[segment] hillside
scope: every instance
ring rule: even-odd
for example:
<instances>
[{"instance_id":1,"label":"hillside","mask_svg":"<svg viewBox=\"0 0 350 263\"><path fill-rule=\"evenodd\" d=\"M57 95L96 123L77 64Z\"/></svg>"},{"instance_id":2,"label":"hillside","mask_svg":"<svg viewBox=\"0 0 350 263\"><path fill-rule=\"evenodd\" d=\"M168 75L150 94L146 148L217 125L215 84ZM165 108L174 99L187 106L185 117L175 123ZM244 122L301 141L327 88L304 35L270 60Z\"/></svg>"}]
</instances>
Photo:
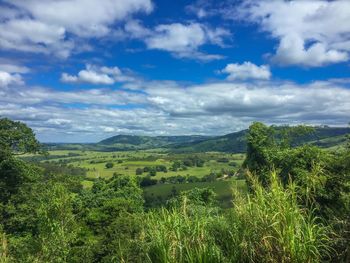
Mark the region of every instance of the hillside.
<instances>
[{"instance_id":1,"label":"hillside","mask_svg":"<svg viewBox=\"0 0 350 263\"><path fill-rule=\"evenodd\" d=\"M233 133L222 136L212 138L198 142L193 142L191 143L174 145L172 148L173 151L178 152L205 152L210 151L227 152L231 152L240 153L245 152L246 148L246 141L245 137L247 133L247 130L237 132Z\"/></svg>"},{"instance_id":2,"label":"hillside","mask_svg":"<svg viewBox=\"0 0 350 263\"><path fill-rule=\"evenodd\" d=\"M238 132L233 133L222 136L216 137L201 141L184 144L179 144L173 147L174 152L201 152L214 151L225 152L242 153L246 151L246 135L249 130L243 130ZM341 145L346 141L345 135L350 133L350 128L340 127L315 127L314 132L294 139L292 143L295 146L302 144L308 143L320 146L320 147L327 148L335 147L336 146ZM276 127L277 132L281 127Z\"/></svg>"},{"instance_id":3,"label":"hillside","mask_svg":"<svg viewBox=\"0 0 350 263\"><path fill-rule=\"evenodd\" d=\"M125 135L118 135L105 139L96 144L100 147L114 148L135 149L149 149L160 148L168 146L175 144L185 144L189 143L198 142L209 139L209 136L201 136L197 135L191 136L157 136L153 137L149 136Z\"/></svg>"},{"instance_id":4,"label":"hillside","mask_svg":"<svg viewBox=\"0 0 350 263\"><path fill-rule=\"evenodd\" d=\"M122 135L117 135L103 140L97 143L89 144L46 144L47 148L51 150L82 150L105 151L109 152L114 151L143 150L161 148L165 150L182 153L199 152L207 152L212 151L223 152L242 153L246 151L246 135L248 130L244 130L221 136L214 137L197 135L185 136L154 136ZM297 138L292 142L294 146L307 143L313 144L325 148L332 148L344 144L346 134L350 133L350 128L338 127L315 127L314 132ZM278 131L281 127L274 128Z\"/></svg>"}]
</instances>

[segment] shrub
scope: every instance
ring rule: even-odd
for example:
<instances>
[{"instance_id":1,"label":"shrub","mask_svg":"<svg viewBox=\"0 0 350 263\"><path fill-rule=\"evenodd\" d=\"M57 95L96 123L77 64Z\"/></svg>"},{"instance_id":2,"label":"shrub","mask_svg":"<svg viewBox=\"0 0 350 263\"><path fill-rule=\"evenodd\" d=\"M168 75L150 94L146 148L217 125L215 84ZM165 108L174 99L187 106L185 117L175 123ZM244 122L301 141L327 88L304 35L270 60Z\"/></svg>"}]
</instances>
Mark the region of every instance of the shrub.
<instances>
[{"instance_id":1,"label":"shrub","mask_svg":"<svg viewBox=\"0 0 350 263\"><path fill-rule=\"evenodd\" d=\"M114 164L112 162L108 162L105 164L105 168L109 169L113 168Z\"/></svg>"}]
</instances>

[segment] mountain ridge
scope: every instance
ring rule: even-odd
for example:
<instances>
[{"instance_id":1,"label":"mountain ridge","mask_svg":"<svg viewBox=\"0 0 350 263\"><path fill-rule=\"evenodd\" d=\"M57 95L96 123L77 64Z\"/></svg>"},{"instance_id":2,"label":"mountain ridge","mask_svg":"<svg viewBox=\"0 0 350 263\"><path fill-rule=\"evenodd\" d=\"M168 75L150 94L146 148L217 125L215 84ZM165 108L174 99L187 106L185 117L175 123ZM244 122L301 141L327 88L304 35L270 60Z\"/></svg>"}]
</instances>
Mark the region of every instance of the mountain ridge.
<instances>
[{"instance_id":1,"label":"mountain ridge","mask_svg":"<svg viewBox=\"0 0 350 263\"><path fill-rule=\"evenodd\" d=\"M81 149L101 151L115 151L138 150L162 149L170 151L187 153L192 152L203 152L214 151L223 152L242 153L246 151L246 135L249 130L245 129L237 132L230 133L225 135L217 136L188 135L170 136L155 136L133 135L125 135L121 134L109 137L97 143L87 144L50 144L50 148L59 149ZM312 133L301 136L297 138L293 145L298 145L306 143L314 144L326 148L333 147L345 143L345 135L350 133L350 128L346 127L315 126ZM289 126L275 126L276 130Z\"/></svg>"}]
</instances>

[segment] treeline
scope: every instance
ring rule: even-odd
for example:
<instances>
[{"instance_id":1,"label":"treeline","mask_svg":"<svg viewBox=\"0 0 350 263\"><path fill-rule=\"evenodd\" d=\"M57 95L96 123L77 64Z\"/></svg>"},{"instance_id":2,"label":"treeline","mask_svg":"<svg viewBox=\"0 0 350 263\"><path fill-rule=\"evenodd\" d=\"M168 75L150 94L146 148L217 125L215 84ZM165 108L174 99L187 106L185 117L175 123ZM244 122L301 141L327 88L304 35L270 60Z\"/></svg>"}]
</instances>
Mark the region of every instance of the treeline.
<instances>
[{"instance_id":1,"label":"treeline","mask_svg":"<svg viewBox=\"0 0 350 263\"><path fill-rule=\"evenodd\" d=\"M350 160L350 145L344 150L333 153L326 152L314 146L290 147L289 132L285 138L276 140L271 128L256 122L250 127L247 139L248 152L244 165L249 194L233 190L233 207L225 210L219 208L213 191L209 189L196 189L176 194L160 209L145 211L142 191L136 177L114 176L109 179L97 179L91 189L82 189L80 173L70 177L68 167L58 171L51 167L40 167L17 158L19 154L40 152L40 146L30 128L21 123L5 119L0 119L0 262L200 262L345 262L349 262L350 199L349 192Z\"/></svg>"}]
</instances>

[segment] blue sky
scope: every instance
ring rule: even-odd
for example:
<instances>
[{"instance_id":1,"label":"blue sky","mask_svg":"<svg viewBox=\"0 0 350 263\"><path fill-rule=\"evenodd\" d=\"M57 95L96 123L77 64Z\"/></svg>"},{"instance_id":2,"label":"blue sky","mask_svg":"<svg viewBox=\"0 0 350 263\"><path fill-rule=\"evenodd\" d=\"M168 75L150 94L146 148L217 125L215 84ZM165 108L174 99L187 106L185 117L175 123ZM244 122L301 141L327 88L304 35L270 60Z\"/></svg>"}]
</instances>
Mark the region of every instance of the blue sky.
<instances>
[{"instance_id":1,"label":"blue sky","mask_svg":"<svg viewBox=\"0 0 350 263\"><path fill-rule=\"evenodd\" d=\"M1 0L0 5L0 116L23 121L33 128L41 142L93 142L117 134L168 135L196 134L217 135L229 133L247 128L252 121L261 121L271 124L300 124L345 126L350 120L350 2L314 0L296 1L272 0L219 1L93 0Z\"/></svg>"}]
</instances>

